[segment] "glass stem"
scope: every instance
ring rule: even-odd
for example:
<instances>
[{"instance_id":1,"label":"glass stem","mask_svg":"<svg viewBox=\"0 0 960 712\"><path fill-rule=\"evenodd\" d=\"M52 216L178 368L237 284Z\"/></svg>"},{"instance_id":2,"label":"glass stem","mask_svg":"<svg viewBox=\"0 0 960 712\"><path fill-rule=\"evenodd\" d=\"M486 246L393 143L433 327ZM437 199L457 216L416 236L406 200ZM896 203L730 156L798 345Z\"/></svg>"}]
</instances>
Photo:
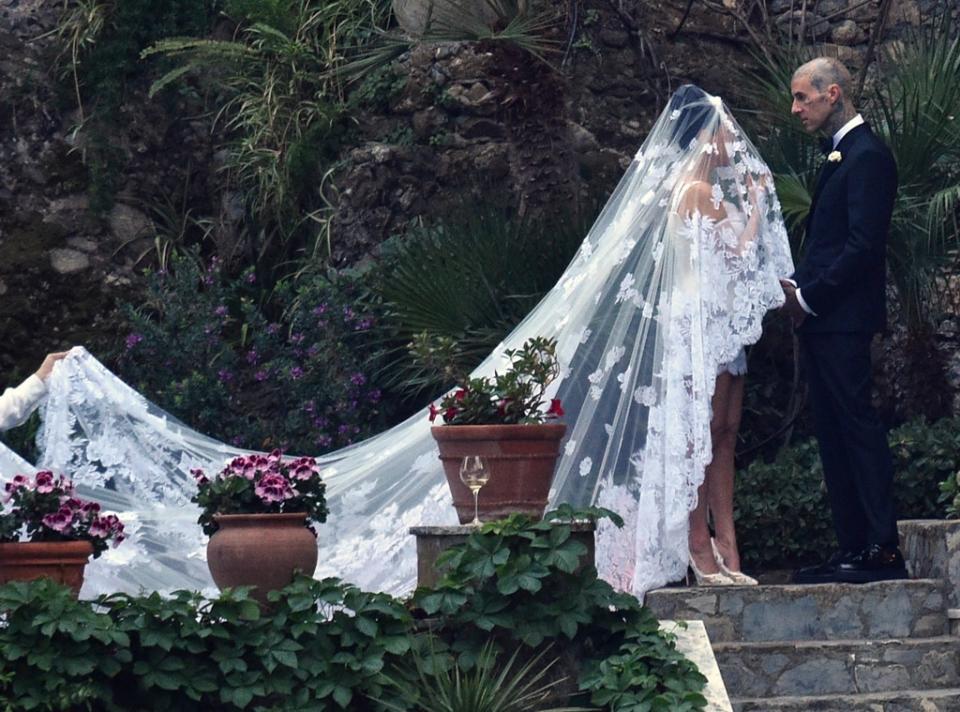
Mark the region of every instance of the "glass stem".
<instances>
[{"instance_id":1,"label":"glass stem","mask_svg":"<svg viewBox=\"0 0 960 712\"><path fill-rule=\"evenodd\" d=\"M473 491L475 503L475 515L473 523L475 525L479 525L480 521L478 515L478 500L479 488L473 488Z\"/></svg>"}]
</instances>

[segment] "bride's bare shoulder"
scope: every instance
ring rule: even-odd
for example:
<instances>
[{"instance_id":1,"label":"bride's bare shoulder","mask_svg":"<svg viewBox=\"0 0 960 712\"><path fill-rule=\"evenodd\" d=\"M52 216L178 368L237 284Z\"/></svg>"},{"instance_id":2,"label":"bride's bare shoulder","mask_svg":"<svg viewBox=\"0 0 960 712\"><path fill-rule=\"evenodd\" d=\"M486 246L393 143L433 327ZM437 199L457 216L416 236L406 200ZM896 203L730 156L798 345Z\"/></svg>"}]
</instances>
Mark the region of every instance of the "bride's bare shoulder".
<instances>
[{"instance_id":1,"label":"bride's bare shoulder","mask_svg":"<svg viewBox=\"0 0 960 712\"><path fill-rule=\"evenodd\" d=\"M679 194L678 208L681 213L691 212L696 210L703 214L719 217L723 211L716 204L713 195L713 186L702 180L692 180L678 186Z\"/></svg>"}]
</instances>

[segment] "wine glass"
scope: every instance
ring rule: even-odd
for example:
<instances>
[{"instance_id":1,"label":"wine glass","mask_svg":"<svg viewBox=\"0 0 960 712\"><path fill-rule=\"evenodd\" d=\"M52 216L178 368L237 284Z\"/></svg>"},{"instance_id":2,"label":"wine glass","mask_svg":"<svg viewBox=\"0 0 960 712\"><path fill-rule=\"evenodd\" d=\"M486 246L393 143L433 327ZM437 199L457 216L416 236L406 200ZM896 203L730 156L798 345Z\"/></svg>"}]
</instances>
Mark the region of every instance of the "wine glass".
<instances>
[{"instance_id":1,"label":"wine glass","mask_svg":"<svg viewBox=\"0 0 960 712\"><path fill-rule=\"evenodd\" d=\"M474 455L464 457L460 467L459 474L461 480L472 492L474 496L475 508L475 515L471 525L476 526L481 526L478 514L478 497L480 489L488 482L490 475L489 470L486 463L482 457Z\"/></svg>"}]
</instances>

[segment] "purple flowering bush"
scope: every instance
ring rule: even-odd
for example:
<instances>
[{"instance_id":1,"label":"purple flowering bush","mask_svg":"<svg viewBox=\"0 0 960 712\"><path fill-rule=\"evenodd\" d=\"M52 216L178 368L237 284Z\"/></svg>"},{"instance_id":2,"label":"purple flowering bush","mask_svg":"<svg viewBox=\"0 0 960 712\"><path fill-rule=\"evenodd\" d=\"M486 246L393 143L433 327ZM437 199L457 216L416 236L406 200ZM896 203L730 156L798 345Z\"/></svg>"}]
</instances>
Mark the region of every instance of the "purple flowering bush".
<instances>
[{"instance_id":1,"label":"purple flowering bush","mask_svg":"<svg viewBox=\"0 0 960 712\"><path fill-rule=\"evenodd\" d=\"M33 478L19 473L4 485L6 496L0 515L0 542L23 541L37 542L87 540L92 544L95 559L112 543L116 547L124 540L124 526L115 515L101 513L100 504L75 497L71 481L48 471L39 471Z\"/></svg>"},{"instance_id":2,"label":"purple flowering bush","mask_svg":"<svg viewBox=\"0 0 960 712\"><path fill-rule=\"evenodd\" d=\"M374 318L364 298L364 289L357 279L337 273L310 274L264 289L252 271L231 275L216 258L208 264L183 256L173 261L170 270L149 276L147 297L139 306L127 308L131 330L115 362L122 377L156 403L203 433L241 447L266 451L276 448L303 454L317 454L349 445L383 428L382 392L373 379L378 351L373 334Z\"/></svg>"},{"instance_id":3,"label":"purple flowering bush","mask_svg":"<svg viewBox=\"0 0 960 712\"><path fill-rule=\"evenodd\" d=\"M214 514L305 513L307 520L320 523L326 521L327 511L324 484L320 475L320 469L313 458L303 457L285 460L278 449L267 455L257 454L234 458L212 479L207 477L203 470L197 469L191 471L197 482L197 494L191 499L203 509L198 521L206 534L211 535L218 529Z\"/></svg>"}]
</instances>

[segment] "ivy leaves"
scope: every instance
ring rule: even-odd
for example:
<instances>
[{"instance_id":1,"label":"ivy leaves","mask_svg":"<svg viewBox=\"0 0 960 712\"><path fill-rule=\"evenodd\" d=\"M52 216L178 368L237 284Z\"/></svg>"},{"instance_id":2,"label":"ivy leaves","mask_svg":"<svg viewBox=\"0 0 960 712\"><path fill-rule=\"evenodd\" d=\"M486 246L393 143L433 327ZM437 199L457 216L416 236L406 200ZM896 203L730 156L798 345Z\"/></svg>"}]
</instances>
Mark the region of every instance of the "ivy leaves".
<instances>
[{"instance_id":1,"label":"ivy leaves","mask_svg":"<svg viewBox=\"0 0 960 712\"><path fill-rule=\"evenodd\" d=\"M583 701L609 710L696 710L706 705L701 693L705 680L693 665L674 649L672 642L660 632L657 620L631 596L619 593L597 577L585 541L592 539L595 521L605 517L622 527L622 518L600 507L578 511L565 504L538 522L520 514L486 524L461 544L438 557L438 566L446 573L436 589L420 589L414 594L413 605L436 620L438 634L458 656L457 665L468 670L481 646L494 642L500 651L515 650L518 643L533 651L557 640L584 660L579 689L587 695Z\"/></svg>"},{"instance_id":2,"label":"ivy leaves","mask_svg":"<svg viewBox=\"0 0 960 712\"><path fill-rule=\"evenodd\" d=\"M476 677L476 691L502 693L507 669L518 666L509 683L521 691L522 706L491 709L521 709L555 684L527 674L549 649L564 651L549 664L557 663L557 675L578 678L569 703L623 712L701 710L704 679L660 631L656 619L632 597L615 591L597 576L585 544L598 517L619 518L603 509L574 510L566 506L548 514L548 522L517 516L487 524L440 558L446 574L437 588L419 590L406 603L385 594L366 592L336 579L301 578L282 591L269 593L270 610L262 610L243 589L227 590L213 600L189 591L135 597L121 594L100 597L93 603L74 600L69 590L45 580L0 586L0 607L6 618L0 629L0 709L74 711L85 710L251 710L255 712L302 710L369 712L422 709L420 691L433 684L439 694L450 683ZM577 659L579 669L561 671L564 659Z\"/></svg>"}]
</instances>

